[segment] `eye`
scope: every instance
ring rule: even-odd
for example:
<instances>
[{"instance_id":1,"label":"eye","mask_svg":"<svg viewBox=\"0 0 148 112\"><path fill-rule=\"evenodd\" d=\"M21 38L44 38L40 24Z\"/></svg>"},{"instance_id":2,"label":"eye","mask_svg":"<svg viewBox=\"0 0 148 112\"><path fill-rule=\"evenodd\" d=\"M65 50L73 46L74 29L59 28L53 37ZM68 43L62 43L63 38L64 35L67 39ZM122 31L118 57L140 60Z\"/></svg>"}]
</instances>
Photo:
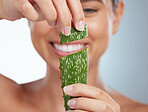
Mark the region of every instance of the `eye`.
<instances>
[{"instance_id":1,"label":"eye","mask_svg":"<svg viewBox=\"0 0 148 112\"><path fill-rule=\"evenodd\" d=\"M89 13L87 14L92 13L99 11L95 9L91 9L87 8L89 9L83 9L84 13Z\"/></svg>"}]
</instances>

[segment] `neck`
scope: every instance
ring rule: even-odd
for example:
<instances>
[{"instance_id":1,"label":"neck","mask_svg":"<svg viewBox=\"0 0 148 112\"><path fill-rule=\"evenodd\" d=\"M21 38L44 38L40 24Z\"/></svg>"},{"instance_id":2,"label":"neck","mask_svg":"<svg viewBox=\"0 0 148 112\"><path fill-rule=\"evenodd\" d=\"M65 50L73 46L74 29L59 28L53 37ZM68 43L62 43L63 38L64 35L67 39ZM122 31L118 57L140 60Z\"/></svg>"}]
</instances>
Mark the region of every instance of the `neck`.
<instances>
[{"instance_id":1,"label":"neck","mask_svg":"<svg viewBox=\"0 0 148 112\"><path fill-rule=\"evenodd\" d=\"M52 69L47 65L47 71L46 76L44 80L44 88L45 92L43 93L47 93L47 97L50 97L47 99L50 99L50 103L52 103L52 108L57 109L53 111L58 112L64 112L64 100L62 96L63 96L63 92L61 88L62 87L62 83L60 77L60 73L56 72L56 70Z\"/></svg>"},{"instance_id":2,"label":"neck","mask_svg":"<svg viewBox=\"0 0 148 112\"><path fill-rule=\"evenodd\" d=\"M99 87L100 89L104 89L103 85L99 72L99 64L97 61L97 63L89 67L88 80L88 85L95 86L95 87Z\"/></svg>"}]
</instances>

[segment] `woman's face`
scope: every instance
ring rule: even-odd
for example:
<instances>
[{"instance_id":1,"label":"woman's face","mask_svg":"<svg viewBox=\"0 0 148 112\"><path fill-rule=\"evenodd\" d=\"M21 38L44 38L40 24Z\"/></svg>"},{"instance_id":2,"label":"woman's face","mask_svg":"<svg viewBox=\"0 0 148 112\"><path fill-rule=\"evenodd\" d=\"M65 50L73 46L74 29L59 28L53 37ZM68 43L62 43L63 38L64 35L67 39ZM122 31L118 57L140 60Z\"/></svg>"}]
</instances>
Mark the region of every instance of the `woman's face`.
<instances>
[{"instance_id":1,"label":"woman's face","mask_svg":"<svg viewBox=\"0 0 148 112\"><path fill-rule=\"evenodd\" d=\"M114 33L115 33L117 29L119 23L118 16L121 16L121 14L119 15L114 13L113 11L112 0L82 0L82 5L84 12L85 16L85 20L86 24L88 27L88 37L83 39L77 42L79 43L76 44L86 45L86 43L88 47L89 61L90 69L95 66L97 65L98 61L103 53L106 51L108 45L109 39L113 32ZM53 69L57 70L59 73L59 57L60 57L67 54L65 51L62 51L57 49L52 45L55 44L56 44L60 42L59 31L57 27L52 27L48 25L46 21L42 22L40 22L32 23L31 21L30 25L32 41L35 48L42 58L46 61L48 66L49 66Z\"/></svg>"}]
</instances>

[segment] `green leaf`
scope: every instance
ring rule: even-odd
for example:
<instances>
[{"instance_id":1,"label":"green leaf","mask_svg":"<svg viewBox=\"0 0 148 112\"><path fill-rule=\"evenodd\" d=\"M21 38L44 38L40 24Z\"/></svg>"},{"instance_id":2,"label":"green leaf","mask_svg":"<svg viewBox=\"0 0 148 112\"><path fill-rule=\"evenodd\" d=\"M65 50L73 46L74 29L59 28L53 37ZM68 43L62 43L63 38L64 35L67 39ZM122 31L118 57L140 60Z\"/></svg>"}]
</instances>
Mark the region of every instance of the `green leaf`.
<instances>
[{"instance_id":1,"label":"green leaf","mask_svg":"<svg viewBox=\"0 0 148 112\"><path fill-rule=\"evenodd\" d=\"M62 88L64 88L64 87L72 84L79 83L87 84L88 76L88 48L84 48L84 49L76 53L66 56L62 57L59 59L60 61L61 79L62 81ZM88 36L87 29L86 25L85 28L85 30L80 32L81 31L78 31L74 28L72 28L72 34L70 36L66 36L62 34L60 34L61 36L61 40L60 44L63 44L68 42L75 41L81 39L82 39ZM67 104L68 101L74 97L69 96L64 93L64 90L63 92L64 101L65 105L65 109L66 111L68 110L72 110Z\"/></svg>"},{"instance_id":2,"label":"green leaf","mask_svg":"<svg viewBox=\"0 0 148 112\"><path fill-rule=\"evenodd\" d=\"M68 85L74 84L76 83L80 83L87 84L88 74L87 76L88 72L88 57L87 48L86 48L81 51L77 53L76 53L63 57L60 58L60 66L61 72L62 88L63 88ZM66 110L70 109L67 104L68 100L69 100L73 97L68 96L63 92L64 97L65 105Z\"/></svg>"}]
</instances>

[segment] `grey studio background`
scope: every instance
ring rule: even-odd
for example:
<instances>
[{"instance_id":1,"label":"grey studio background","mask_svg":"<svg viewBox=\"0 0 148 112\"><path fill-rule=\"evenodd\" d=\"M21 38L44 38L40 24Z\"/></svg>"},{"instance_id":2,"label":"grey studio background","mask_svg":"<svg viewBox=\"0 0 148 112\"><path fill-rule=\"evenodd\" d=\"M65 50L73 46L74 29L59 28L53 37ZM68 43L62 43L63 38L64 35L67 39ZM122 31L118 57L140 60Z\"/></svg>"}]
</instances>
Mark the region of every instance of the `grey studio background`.
<instances>
[{"instance_id":1,"label":"grey studio background","mask_svg":"<svg viewBox=\"0 0 148 112\"><path fill-rule=\"evenodd\" d=\"M144 103L148 103L148 91L147 87L148 83L148 43L148 12L147 14L148 6L148 0L125 0L125 13L120 26L119 32L115 35L111 37L109 47L107 51L101 59L100 69L101 69L100 73L102 77L105 84L115 89L124 95L125 95L136 100ZM46 67L45 63L36 52L33 47L31 42L29 29L26 21L27 20L23 19L18 21L12 22L4 20L0 21L0 73L1 73L19 83L24 83L36 80L41 78L45 76Z\"/></svg>"},{"instance_id":2,"label":"grey studio background","mask_svg":"<svg viewBox=\"0 0 148 112\"><path fill-rule=\"evenodd\" d=\"M148 8L148 0L124 0L126 5L125 9L125 13L121 23L120 26L119 32L110 39L111 41L108 50L102 58L101 67L101 74L103 78L105 83L110 86L117 90L121 93L134 99L143 102L148 103L148 51L148 12L147 14Z\"/></svg>"}]
</instances>

